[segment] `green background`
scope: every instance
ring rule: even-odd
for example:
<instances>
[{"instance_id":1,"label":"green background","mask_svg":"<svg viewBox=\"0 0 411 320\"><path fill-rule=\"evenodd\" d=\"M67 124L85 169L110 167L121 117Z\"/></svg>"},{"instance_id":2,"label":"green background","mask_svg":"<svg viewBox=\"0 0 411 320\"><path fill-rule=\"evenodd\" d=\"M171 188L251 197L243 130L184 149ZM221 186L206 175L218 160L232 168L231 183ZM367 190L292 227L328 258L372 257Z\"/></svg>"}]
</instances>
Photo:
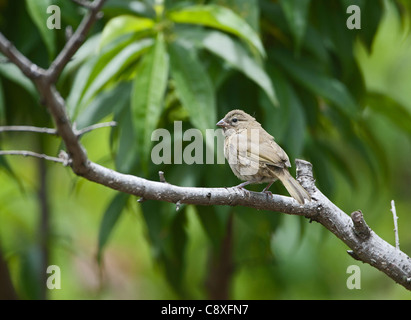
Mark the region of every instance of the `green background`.
<instances>
[{"instance_id":1,"label":"green background","mask_svg":"<svg viewBox=\"0 0 411 320\"><path fill-rule=\"evenodd\" d=\"M313 163L317 187L347 214L360 208L369 226L386 241L395 244L390 201L395 200L398 217L401 251L411 253L410 141L411 131L411 51L409 1L288 0L140 1L107 1L103 9L104 15L93 27L85 43L66 67L57 84L67 103L67 110L78 128L113 119L118 122L118 127L99 129L85 135L81 140L91 160L119 171L157 181L160 169L169 183L182 186L229 187L239 183L227 164L155 165L151 162L151 133L157 128L167 128L173 135L173 121L183 121L183 128L215 129L215 123L231 109L241 108L255 116L290 156L295 176L294 158L302 158ZM300 217L237 207L197 207L185 204L177 213L174 204L151 201L138 203L137 198L121 194L78 177L62 165L16 156L1 156L0 161L0 253L7 266L8 274L2 268L1 281L10 277L17 296L22 299L189 299L221 298L242 299L410 299L411 293L379 271L350 257L344 244L320 225ZM0 0L0 31L36 64L46 68L64 46L66 26L77 27L86 10L67 0ZM0 71L0 124L53 127L51 119L32 83L2 56ZM55 156L65 147L58 138L38 133L0 133L1 150L30 150ZM58 265L61 271L61 290L45 289L47 265ZM361 30L349 30L346 26L347 8L352 3L361 8ZM53 3L61 8L61 30L48 30L46 9ZM359 265L361 272L361 290L349 290L346 284L349 265ZM286 195L285 189L277 182L270 190ZM260 191L264 186L251 186L251 190Z\"/></svg>"}]
</instances>

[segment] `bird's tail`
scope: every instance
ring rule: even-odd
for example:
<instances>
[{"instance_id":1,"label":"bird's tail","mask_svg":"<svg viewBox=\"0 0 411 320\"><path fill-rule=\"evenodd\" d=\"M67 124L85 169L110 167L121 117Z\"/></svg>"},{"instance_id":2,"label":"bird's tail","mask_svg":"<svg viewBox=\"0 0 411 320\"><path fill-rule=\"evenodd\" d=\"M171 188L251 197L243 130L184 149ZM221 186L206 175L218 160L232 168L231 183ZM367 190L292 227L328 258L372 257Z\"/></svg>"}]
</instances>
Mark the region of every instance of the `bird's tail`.
<instances>
[{"instance_id":1,"label":"bird's tail","mask_svg":"<svg viewBox=\"0 0 411 320\"><path fill-rule=\"evenodd\" d=\"M280 180L283 184L291 196L301 204L304 204L304 200L306 199L310 202L311 198L307 191L300 185L298 181L293 178L287 169L283 169L280 174L277 171L277 175Z\"/></svg>"}]
</instances>

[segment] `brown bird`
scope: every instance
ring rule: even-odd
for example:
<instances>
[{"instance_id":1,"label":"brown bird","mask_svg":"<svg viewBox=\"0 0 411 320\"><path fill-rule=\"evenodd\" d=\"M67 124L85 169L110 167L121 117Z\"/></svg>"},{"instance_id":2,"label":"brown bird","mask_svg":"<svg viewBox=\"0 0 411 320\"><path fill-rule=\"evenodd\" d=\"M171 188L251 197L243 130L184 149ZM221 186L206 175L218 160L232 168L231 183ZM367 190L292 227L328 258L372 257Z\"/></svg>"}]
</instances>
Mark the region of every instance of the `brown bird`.
<instances>
[{"instance_id":1,"label":"brown bird","mask_svg":"<svg viewBox=\"0 0 411 320\"><path fill-rule=\"evenodd\" d=\"M274 141L274 137L265 131L259 122L254 118L242 110L232 110L223 118L216 125L222 128L225 136L224 149L224 154L234 174L241 180L246 181L236 186L242 188L248 184L269 183L262 192L271 193L268 189L278 178L281 181L291 196L301 204L303 204L306 198L309 202L311 198L307 191L291 176L288 170L291 165L288 157L284 150Z\"/></svg>"}]
</instances>

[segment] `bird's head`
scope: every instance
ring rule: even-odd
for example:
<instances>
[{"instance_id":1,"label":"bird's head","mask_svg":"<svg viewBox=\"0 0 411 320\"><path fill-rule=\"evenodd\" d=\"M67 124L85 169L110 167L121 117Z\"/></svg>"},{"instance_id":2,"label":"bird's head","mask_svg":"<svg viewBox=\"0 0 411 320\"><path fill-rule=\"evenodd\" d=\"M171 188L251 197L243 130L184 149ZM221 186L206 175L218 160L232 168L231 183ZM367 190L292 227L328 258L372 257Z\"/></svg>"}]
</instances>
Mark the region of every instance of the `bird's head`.
<instances>
[{"instance_id":1,"label":"bird's head","mask_svg":"<svg viewBox=\"0 0 411 320\"><path fill-rule=\"evenodd\" d=\"M239 130L249 128L255 126L259 126L259 124L255 119L255 118L245 112L241 110L232 110L226 114L224 118L219 121L216 125L222 128L225 132L230 129L232 129L236 131Z\"/></svg>"}]
</instances>

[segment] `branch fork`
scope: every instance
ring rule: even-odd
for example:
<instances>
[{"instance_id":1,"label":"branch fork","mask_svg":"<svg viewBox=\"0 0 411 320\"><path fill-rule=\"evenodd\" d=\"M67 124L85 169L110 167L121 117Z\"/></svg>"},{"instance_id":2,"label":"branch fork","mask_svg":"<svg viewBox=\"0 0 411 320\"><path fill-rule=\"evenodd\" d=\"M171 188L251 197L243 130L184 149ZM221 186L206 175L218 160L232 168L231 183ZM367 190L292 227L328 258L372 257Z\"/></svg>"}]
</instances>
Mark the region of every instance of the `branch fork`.
<instances>
[{"instance_id":1,"label":"branch fork","mask_svg":"<svg viewBox=\"0 0 411 320\"><path fill-rule=\"evenodd\" d=\"M364 241L368 239L369 238L371 234L371 230L366 223L363 217L361 210L356 210L358 211L354 211L351 215L351 218L353 222L353 230L354 232L360 239Z\"/></svg>"}]
</instances>

